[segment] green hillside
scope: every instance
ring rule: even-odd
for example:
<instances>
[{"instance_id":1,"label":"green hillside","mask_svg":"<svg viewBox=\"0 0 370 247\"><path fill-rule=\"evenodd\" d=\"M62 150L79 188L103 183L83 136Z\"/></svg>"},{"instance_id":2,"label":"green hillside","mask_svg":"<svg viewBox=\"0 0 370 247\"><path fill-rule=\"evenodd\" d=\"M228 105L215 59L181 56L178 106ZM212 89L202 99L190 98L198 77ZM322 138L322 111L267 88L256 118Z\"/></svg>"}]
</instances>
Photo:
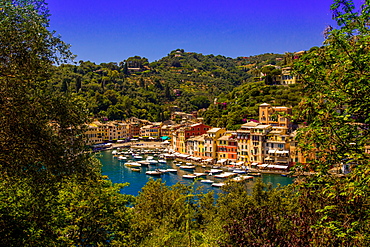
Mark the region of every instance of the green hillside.
<instances>
[{"instance_id":1,"label":"green hillside","mask_svg":"<svg viewBox=\"0 0 370 247\"><path fill-rule=\"evenodd\" d=\"M242 123L242 118L255 116L258 104L265 102L293 105L297 103L298 95L292 96L291 92L299 89L295 86L287 87L271 85L269 74L274 69L274 73L281 73L275 67L266 65L278 65L283 66L286 62L287 55L269 53L250 57L239 57L235 59L218 55L205 55L178 49L171 52L165 57L151 63L145 58L137 56L128 58L120 63L103 63L98 65L88 61L79 61L78 65L65 64L55 68L55 75L50 81L54 90L69 93L77 93L86 103L90 111L90 115L98 118L123 119L133 116L154 121L160 121L168 119L172 110L176 109L187 112L191 112L209 108L206 112L202 111L207 123L224 127L232 127ZM219 103L226 103L234 107L219 108ZM216 120L218 117L228 118L228 122ZM220 110L217 114L213 114L216 109ZM266 73L265 77L261 76L261 72ZM233 117L230 121L230 113ZM225 114L224 109L229 114Z\"/></svg>"}]
</instances>

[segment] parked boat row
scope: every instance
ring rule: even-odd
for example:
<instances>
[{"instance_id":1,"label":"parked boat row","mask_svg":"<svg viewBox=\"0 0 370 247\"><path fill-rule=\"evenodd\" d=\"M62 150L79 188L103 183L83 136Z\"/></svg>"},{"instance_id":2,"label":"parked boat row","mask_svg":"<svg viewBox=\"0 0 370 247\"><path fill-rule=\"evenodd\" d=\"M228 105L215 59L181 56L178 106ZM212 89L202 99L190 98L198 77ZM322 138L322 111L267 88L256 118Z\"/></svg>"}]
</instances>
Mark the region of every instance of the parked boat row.
<instances>
[{"instance_id":1,"label":"parked boat row","mask_svg":"<svg viewBox=\"0 0 370 247\"><path fill-rule=\"evenodd\" d=\"M255 174L241 175L247 173L246 169L237 168L233 169L228 172L223 172L225 171L221 169L214 168L201 172L195 172L191 174L186 174L182 175L182 178L187 179L205 178L199 181L203 183L208 183L215 187L220 187L225 185L225 182L216 182L210 179L207 179L207 177L212 176L217 179L230 179L227 181L234 181L236 182L248 180L253 178L253 176L260 176L260 174ZM155 155L140 155L136 152L128 151L124 151L118 152L114 149L112 152L120 161L124 161L125 166L130 168L133 172L141 172L141 167L148 167L149 165L153 165L166 164L168 159L169 159L173 156L167 153L163 154ZM146 175L155 176L160 176L166 173L176 173L180 169L184 170L193 171L196 169L196 165L190 162L174 161L174 165L178 166L178 169L161 169L149 170L145 172Z\"/></svg>"}]
</instances>

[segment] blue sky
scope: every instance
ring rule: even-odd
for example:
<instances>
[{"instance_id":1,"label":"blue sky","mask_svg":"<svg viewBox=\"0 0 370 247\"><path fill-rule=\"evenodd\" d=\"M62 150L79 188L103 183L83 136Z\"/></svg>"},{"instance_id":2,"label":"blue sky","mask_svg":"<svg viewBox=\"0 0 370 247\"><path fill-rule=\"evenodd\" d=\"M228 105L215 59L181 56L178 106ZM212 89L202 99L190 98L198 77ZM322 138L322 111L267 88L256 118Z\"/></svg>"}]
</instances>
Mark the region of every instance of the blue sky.
<instances>
[{"instance_id":1,"label":"blue sky","mask_svg":"<svg viewBox=\"0 0 370 247\"><path fill-rule=\"evenodd\" d=\"M71 49L73 53L77 55L77 60L89 60L98 64L104 62L119 62L136 55L148 58L151 62L167 55L170 51L180 48L186 51L207 54L221 55L232 57L257 55L264 53L278 53L293 52L308 49L313 46L320 46L324 40L322 32L327 25L334 25L330 9L333 0L201 0L143 0L139 1L127 0L47 0L51 15L51 28L61 35L64 41L72 45Z\"/></svg>"}]
</instances>

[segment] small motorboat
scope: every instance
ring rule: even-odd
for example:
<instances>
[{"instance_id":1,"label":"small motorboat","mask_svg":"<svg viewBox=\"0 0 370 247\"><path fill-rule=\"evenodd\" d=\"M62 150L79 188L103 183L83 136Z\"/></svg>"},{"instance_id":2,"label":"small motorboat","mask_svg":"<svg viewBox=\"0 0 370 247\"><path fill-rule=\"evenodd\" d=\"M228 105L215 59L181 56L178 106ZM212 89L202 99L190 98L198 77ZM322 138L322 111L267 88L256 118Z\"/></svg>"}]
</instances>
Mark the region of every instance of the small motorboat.
<instances>
[{"instance_id":1,"label":"small motorboat","mask_svg":"<svg viewBox=\"0 0 370 247\"><path fill-rule=\"evenodd\" d=\"M177 169L167 169L168 172L177 173Z\"/></svg>"},{"instance_id":2,"label":"small motorboat","mask_svg":"<svg viewBox=\"0 0 370 247\"><path fill-rule=\"evenodd\" d=\"M127 160L127 157L123 156L120 156L116 159L120 160L124 161L122 160Z\"/></svg>"},{"instance_id":3,"label":"small motorboat","mask_svg":"<svg viewBox=\"0 0 370 247\"><path fill-rule=\"evenodd\" d=\"M213 176L216 178L227 178L237 175L236 173L230 172L226 172L216 175Z\"/></svg>"},{"instance_id":4,"label":"small motorboat","mask_svg":"<svg viewBox=\"0 0 370 247\"><path fill-rule=\"evenodd\" d=\"M212 183L212 185L210 186L217 187L221 187L227 184L225 183L219 182L221 183Z\"/></svg>"},{"instance_id":5,"label":"small motorboat","mask_svg":"<svg viewBox=\"0 0 370 247\"><path fill-rule=\"evenodd\" d=\"M235 177L231 179L232 181L239 182L251 179L253 179L253 176L237 176L239 177Z\"/></svg>"},{"instance_id":6,"label":"small motorboat","mask_svg":"<svg viewBox=\"0 0 370 247\"><path fill-rule=\"evenodd\" d=\"M205 177L208 175L205 173L194 173L195 176L200 177Z\"/></svg>"},{"instance_id":7,"label":"small motorboat","mask_svg":"<svg viewBox=\"0 0 370 247\"><path fill-rule=\"evenodd\" d=\"M132 167L137 168L137 167L141 167L141 164L137 162L129 162L125 163L125 166L132 168Z\"/></svg>"},{"instance_id":8,"label":"small motorboat","mask_svg":"<svg viewBox=\"0 0 370 247\"><path fill-rule=\"evenodd\" d=\"M141 160L144 158L142 156L138 155L134 155L131 157L135 160Z\"/></svg>"},{"instance_id":9,"label":"small motorboat","mask_svg":"<svg viewBox=\"0 0 370 247\"><path fill-rule=\"evenodd\" d=\"M201 183L210 183L211 184L215 182L213 180L205 179L204 180L200 180Z\"/></svg>"},{"instance_id":10,"label":"small motorboat","mask_svg":"<svg viewBox=\"0 0 370 247\"><path fill-rule=\"evenodd\" d=\"M247 171L238 168L237 169L233 169L232 172L234 173L241 174L245 174L246 172Z\"/></svg>"},{"instance_id":11,"label":"small motorboat","mask_svg":"<svg viewBox=\"0 0 370 247\"><path fill-rule=\"evenodd\" d=\"M153 159L146 159L145 161L152 165L154 165L158 164L158 161Z\"/></svg>"},{"instance_id":12,"label":"small motorboat","mask_svg":"<svg viewBox=\"0 0 370 247\"><path fill-rule=\"evenodd\" d=\"M157 176L159 176L163 174L162 172L158 170L153 170L155 171L146 171L146 175Z\"/></svg>"},{"instance_id":13,"label":"small motorboat","mask_svg":"<svg viewBox=\"0 0 370 247\"><path fill-rule=\"evenodd\" d=\"M196 175L192 174L186 174L181 177L188 179L193 179L197 177Z\"/></svg>"}]
</instances>

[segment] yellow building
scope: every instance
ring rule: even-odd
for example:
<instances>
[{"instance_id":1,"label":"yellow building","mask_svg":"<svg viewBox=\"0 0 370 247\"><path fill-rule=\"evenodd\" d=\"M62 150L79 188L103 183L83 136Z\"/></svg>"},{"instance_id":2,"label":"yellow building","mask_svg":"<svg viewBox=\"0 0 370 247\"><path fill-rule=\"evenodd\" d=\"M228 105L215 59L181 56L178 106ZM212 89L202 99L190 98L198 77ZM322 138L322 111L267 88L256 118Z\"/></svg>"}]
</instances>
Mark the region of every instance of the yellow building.
<instances>
[{"instance_id":1,"label":"yellow building","mask_svg":"<svg viewBox=\"0 0 370 247\"><path fill-rule=\"evenodd\" d=\"M216 159L217 157L217 141L226 131L226 129L218 128L213 128L209 130L208 129L207 133L204 138L204 146L205 156L209 159Z\"/></svg>"},{"instance_id":2,"label":"yellow building","mask_svg":"<svg viewBox=\"0 0 370 247\"><path fill-rule=\"evenodd\" d=\"M267 134L271 131L272 126L270 125L258 124L257 126L253 127L250 128L250 138L248 147L248 151L251 163L257 165L255 164L260 164L264 163L265 150L264 145L266 138Z\"/></svg>"},{"instance_id":3,"label":"yellow building","mask_svg":"<svg viewBox=\"0 0 370 247\"><path fill-rule=\"evenodd\" d=\"M177 152L184 154L187 153L186 148L186 147L185 128L184 127L180 128L173 133L173 142L172 142L174 150Z\"/></svg>"},{"instance_id":4,"label":"yellow building","mask_svg":"<svg viewBox=\"0 0 370 247\"><path fill-rule=\"evenodd\" d=\"M105 130L104 125L97 121L93 121L95 122L88 124L88 128L86 132L87 141L87 145L91 145L99 143L102 143L104 139L104 134Z\"/></svg>"},{"instance_id":5,"label":"yellow building","mask_svg":"<svg viewBox=\"0 0 370 247\"><path fill-rule=\"evenodd\" d=\"M300 82L299 78L293 75L292 74L292 68L290 67L284 67L286 68L282 68L282 72L280 82L283 85L295 84L299 82Z\"/></svg>"},{"instance_id":6,"label":"yellow building","mask_svg":"<svg viewBox=\"0 0 370 247\"><path fill-rule=\"evenodd\" d=\"M253 122L249 122L242 125L239 130L236 131L237 137L236 137L238 145L237 152L238 156L237 161L239 162L243 162L244 164L248 164L250 160L250 155L249 151L250 143L250 133L251 133L250 129L258 125L258 123Z\"/></svg>"},{"instance_id":7,"label":"yellow building","mask_svg":"<svg viewBox=\"0 0 370 247\"><path fill-rule=\"evenodd\" d=\"M151 139L156 139L160 138L161 134L161 131L162 123L154 123L152 124L143 126L140 130L140 136L143 137Z\"/></svg>"},{"instance_id":8,"label":"yellow building","mask_svg":"<svg viewBox=\"0 0 370 247\"><path fill-rule=\"evenodd\" d=\"M272 130L267 134L264 147L264 163L270 164L283 165L289 165L290 161L290 144L289 140L288 129L284 127L272 127Z\"/></svg>"},{"instance_id":9,"label":"yellow building","mask_svg":"<svg viewBox=\"0 0 370 247\"><path fill-rule=\"evenodd\" d=\"M194 157L198 157L203 158L205 157L204 140L204 136L207 134L202 134L204 135L196 136L193 138L194 144Z\"/></svg>"},{"instance_id":10,"label":"yellow building","mask_svg":"<svg viewBox=\"0 0 370 247\"><path fill-rule=\"evenodd\" d=\"M264 103L259 106L259 122L262 124L288 128L288 129L292 129L293 125L288 116L292 114L292 108L290 107L278 106L280 107L274 107L269 104L265 103Z\"/></svg>"}]
</instances>

